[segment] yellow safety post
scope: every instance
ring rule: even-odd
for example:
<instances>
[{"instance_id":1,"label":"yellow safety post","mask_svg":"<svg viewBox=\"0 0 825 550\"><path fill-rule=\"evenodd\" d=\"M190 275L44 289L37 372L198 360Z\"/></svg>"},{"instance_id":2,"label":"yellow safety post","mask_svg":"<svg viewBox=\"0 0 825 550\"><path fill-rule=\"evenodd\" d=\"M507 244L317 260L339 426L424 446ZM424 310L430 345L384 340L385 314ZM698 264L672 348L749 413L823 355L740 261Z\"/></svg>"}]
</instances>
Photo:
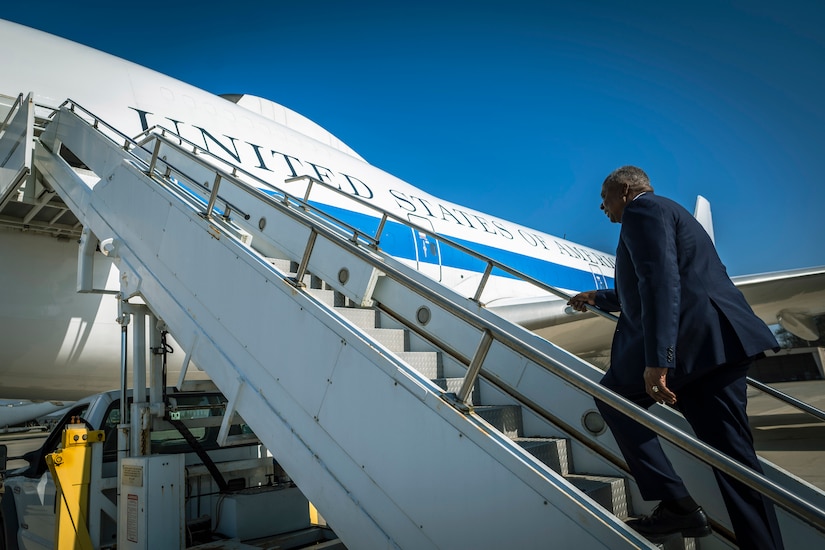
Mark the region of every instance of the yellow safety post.
<instances>
[{"instance_id":1,"label":"yellow safety post","mask_svg":"<svg viewBox=\"0 0 825 550\"><path fill-rule=\"evenodd\" d=\"M93 548L87 522L89 499L89 487L91 475L91 444L104 442L104 431L91 431L83 424L74 419L62 433L62 448L46 456L46 462L54 480L56 494L55 550L89 550Z\"/></svg>"},{"instance_id":2,"label":"yellow safety post","mask_svg":"<svg viewBox=\"0 0 825 550\"><path fill-rule=\"evenodd\" d=\"M324 518L320 514L314 505L310 501L309 506L310 524L318 526L326 526L327 524Z\"/></svg>"}]
</instances>

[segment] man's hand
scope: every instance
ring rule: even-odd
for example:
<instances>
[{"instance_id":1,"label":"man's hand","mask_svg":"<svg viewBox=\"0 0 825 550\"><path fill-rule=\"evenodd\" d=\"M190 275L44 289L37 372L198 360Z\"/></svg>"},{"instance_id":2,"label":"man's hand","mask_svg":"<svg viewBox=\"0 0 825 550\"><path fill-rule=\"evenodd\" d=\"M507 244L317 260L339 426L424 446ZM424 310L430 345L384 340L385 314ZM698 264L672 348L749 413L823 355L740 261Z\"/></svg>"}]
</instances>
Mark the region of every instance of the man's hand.
<instances>
[{"instance_id":1,"label":"man's hand","mask_svg":"<svg viewBox=\"0 0 825 550\"><path fill-rule=\"evenodd\" d=\"M567 304L574 308L576 310L584 312L587 311L586 305L596 306L595 305L596 290L592 290L577 294L570 299Z\"/></svg>"},{"instance_id":2,"label":"man's hand","mask_svg":"<svg viewBox=\"0 0 825 550\"><path fill-rule=\"evenodd\" d=\"M675 404L677 399L675 394L667 387L666 377L669 370L668 368L662 368L646 367L644 373L644 379L646 391L657 403L666 403L670 405Z\"/></svg>"}]
</instances>

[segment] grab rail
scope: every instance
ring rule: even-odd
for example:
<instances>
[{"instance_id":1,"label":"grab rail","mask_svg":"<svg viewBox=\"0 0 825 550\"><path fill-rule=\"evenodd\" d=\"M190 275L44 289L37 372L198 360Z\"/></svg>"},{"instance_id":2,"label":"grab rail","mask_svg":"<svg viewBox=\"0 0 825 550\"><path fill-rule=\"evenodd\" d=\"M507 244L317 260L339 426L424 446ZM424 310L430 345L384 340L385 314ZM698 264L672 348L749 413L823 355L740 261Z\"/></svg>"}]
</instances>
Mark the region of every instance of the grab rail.
<instances>
[{"instance_id":1,"label":"grab rail","mask_svg":"<svg viewBox=\"0 0 825 550\"><path fill-rule=\"evenodd\" d=\"M10 121L22 104L24 96L21 92L17 97L11 106L5 118L1 124L0 122L0 135L4 132ZM3 97L9 97L8 95Z\"/></svg>"}]
</instances>

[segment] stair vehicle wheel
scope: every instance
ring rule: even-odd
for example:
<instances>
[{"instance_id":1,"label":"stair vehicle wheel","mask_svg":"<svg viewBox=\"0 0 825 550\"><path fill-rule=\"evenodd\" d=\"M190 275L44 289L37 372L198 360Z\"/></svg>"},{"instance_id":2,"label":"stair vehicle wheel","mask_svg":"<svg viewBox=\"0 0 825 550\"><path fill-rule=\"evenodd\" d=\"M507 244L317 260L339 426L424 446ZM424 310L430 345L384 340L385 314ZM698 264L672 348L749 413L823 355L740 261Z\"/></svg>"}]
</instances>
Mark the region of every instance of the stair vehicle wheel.
<instances>
[{"instance_id":1,"label":"stair vehicle wheel","mask_svg":"<svg viewBox=\"0 0 825 550\"><path fill-rule=\"evenodd\" d=\"M9 498L5 498L1 497L0 504L0 550L18 550L17 537L17 532L18 526L16 508L13 497L9 496Z\"/></svg>"}]
</instances>

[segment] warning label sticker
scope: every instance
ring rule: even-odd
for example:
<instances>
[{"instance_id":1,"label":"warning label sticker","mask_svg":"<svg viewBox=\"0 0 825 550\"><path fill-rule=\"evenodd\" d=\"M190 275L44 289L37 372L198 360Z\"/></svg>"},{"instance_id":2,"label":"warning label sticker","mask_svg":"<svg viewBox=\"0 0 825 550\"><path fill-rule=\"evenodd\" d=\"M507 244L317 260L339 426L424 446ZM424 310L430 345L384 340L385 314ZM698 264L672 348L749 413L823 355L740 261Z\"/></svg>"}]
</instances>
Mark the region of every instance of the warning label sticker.
<instances>
[{"instance_id":1,"label":"warning label sticker","mask_svg":"<svg viewBox=\"0 0 825 550\"><path fill-rule=\"evenodd\" d=\"M127 516L126 537L129 542L138 543L138 508L139 506L138 495L132 494L127 494L127 510L126 512Z\"/></svg>"}]
</instances>

